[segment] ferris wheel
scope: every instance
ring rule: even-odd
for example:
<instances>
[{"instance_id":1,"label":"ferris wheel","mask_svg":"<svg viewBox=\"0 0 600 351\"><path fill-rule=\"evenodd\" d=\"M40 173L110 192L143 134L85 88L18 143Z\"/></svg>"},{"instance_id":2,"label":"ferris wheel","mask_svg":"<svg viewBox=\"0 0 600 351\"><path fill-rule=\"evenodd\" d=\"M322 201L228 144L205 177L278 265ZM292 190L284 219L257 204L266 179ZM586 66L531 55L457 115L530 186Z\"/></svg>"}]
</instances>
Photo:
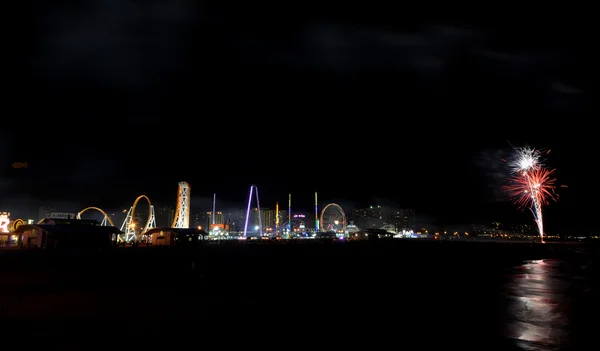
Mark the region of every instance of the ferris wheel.
<instances>
[{"instance_id":1,"label":"ferris wheel","mask_svg":"<svg viewBox=\"0 0 600 351\"><path fill-rule=\"evenodd\" d=\"M321 231L334 231L337 233L346 233L346 218L345 214L343 210L339 204L331 203L326 206L322 210L319 223Z\"/></svg>"}]
</instances>

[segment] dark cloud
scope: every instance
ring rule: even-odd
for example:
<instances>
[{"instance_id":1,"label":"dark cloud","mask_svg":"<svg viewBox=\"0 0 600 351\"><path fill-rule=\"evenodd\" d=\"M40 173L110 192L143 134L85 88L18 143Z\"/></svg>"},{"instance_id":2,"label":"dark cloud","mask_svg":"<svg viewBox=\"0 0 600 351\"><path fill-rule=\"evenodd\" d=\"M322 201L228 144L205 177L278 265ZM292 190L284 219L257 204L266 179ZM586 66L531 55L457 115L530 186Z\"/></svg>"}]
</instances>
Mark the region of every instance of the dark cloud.
<instances>
[{"instance_id":1,"label":"dark cloud","mask_svg":"<svg viewBox=\"0 0 600 351\"><path fill-rule=\"evenodd\" d=\"M6 194L10 191L9 190L13 185L13 180L8 178L2 177L0 177L0 193L2 194Z\"/></svg>"},{"instance_id":2,"label":"dark cloud","mask_svg":"<svg viewBox=\"0 0 600 351\"><path fill-rule=\"evenodd\" d=\"M442 229L438 222L437 218L431 215L427 214L420 213L416 213L415 218L413 224L414 228L418 231L424 228L427 230L435 232Z\"/></svg>"},{"instance_id":3,"label":"dark cloud","mask_svg":"<svg viewBox=\"0 0 600 351\"><path fill-rule=\"evenodd\" d=\"M8 144L4 142L0 141L0 194L4 193L10 186L12 181L7 176L8 171L12 163L6 150ZM1 139L1 134L0 137Z\"/></svg>"},{"instance_id":4,"label":"dark cloud","mask_svg":"<svg viewBox=\"0 0 600 351\"><path fill-rule=\"evenodd\" d=\"M573 95L582 94L585 92L580 89L573 86L567 85L559 81L556 81L551 84L551 89L556 92L568 95Z\"/></svg>"},{"instance_id":5,"label":"dark cloud","mask_svg":"<svg viewBox=\"0 0 600 351\"><path fill-rule=\"evenodd\" d=\"M476 158L475 163L481 173L481 180L486 190L485 197L492 202L505 202L509 199L505 191L503 191L502 186L506 184L506 180L510 175L510 171L508 161L510 161L511 153L510 147L505 149L490 149L481 151L479 155Z\"/></svg>"},{"instance_id":6,"label":"dark cloud","mask_svg":"<svg viewBox=\"0 0 600 351\"><path fill-rule=\"evenodd\" d=\"M76 187L81 187L81 188L94 186L98 184L109 184L113 182L120 171L113 159L89 159L78 163L73 170L68 173L68 178L64 180Z\"/></svg>"},{"instance_id":7,"label":"dark cloud","mask_svg":"<svg viewBox=\"0 0 600 351\"><path fill-rule=\"evenodd\" d=\"M191 208L197 211L211 211L213 207L213 197L210 197L198 195L193 195L191 199ZM217 211L225 212L231 209L243 209L246 203L243 201L238 202L230 201L226 201L218 197L217 198L215 207ZM173 201L173 206L177 205L175 199Z\"/></svg>"},{"instance_id":8,"label":"dark cloud","mask_svg":"<svg viewBox=\"0 0 600 351\"><path fill-rule=\"evenodd\" d=\"M199 8L192 0L156 1L111 1L91 0L80 6L54 7L44 15L39 34L40 47L35 62L38 74L63 81L76 81L86 77L102 84L125 90L141 87L194 71L210 71L204 60L190 60L189 52L201 52L200 58L212 57L233 66L241 63L274 64L299 68L310 68L342 73L355 72L409 70L428 80L437 78L459 60L470 60L469 65L488 65L490 69L505 66L511 75L535 75L534 71L545 70L564 62L566 53L553 48L528 50L500 48L495 44L496 36L475 27L463 28L455 26L426 25L410 30L398 30L370 25L325 21L297 23L279 26L271 20L258 19L243 27L229 15ZM258 30L257 22L262 22L265 27L273 26L271 31Z\"/></svg>"},{"instance_id":9,"label":"dark cloud","mask_svg":"<svg viewBox=\"0 0 600 351\"><path fill-rule=\"evenodd\" d=\"M38 74L63 81L76 81L86 77L106 85L125 89L140 86L166 77L179 69L183 62L183 51L193 43L186 41L186 29L193 21L193 2L185 0L161 1L111 1L91 0L82 5L51 9L45 16L38 40L42 44L35 63Z\"/></svg>"},{"instance_id":10,"label":"dark cloud","mask_svg":"<svg viewBox=\"0 0 600 351\"><path fill-rule=\"evenodd\" d=\"M217 125L210 116L217 114L234 114L240 104L253 113L257 110L264 116L281 114L279 104L265 103L265 99L278 101L288 109L295 103L308 110L317 105L322 108L358 110L348 105L364 105L364 109L380 108L374 119L395 105L414 111L416 107L434 109L426 101L431 98L446 99L435 106L455 105L463 109L480 110L480 106L523 106L524 101L514 101L515 95L527 96L527 103L536 106L570 108L584 100L570 96L556 96L555 81L585 93L585 89L568 77L555 76L554 69L564 63L566 53L554 48L524 50L501 47L495 43L495 36L479 28L444 25L426 25L404 29L338 21L293 21L281 26L276 19L254 18L250 11L242 22L228 10L218 13L207 5L202 9L192 0L162 1L107 1L93 0L79 6L61 7L47 5L51 9L41 17L33 68L36 75L50 81L51 90L43 92L56 111L65 111L80 118L101 118L110 122L106 129L116 131L126 127L149 133L156 132L159 125L162 130L176 131L178 127L164 124L173 115L198 118ZM241 121L228 127L232 132L242 135ZM484 95L492 101L467 96ZM87 95L74 101L73 94ZM64 91L68 86L77 91Z\"/></svg>"},{"instance_id":11,"label":"dark cloud","mask_svg":"<svg viewBox=\"0 0 600 351\"><path fill-rule=\"evenodd\" d=\"M282 45L277 45L274 41L257 36L241 35L238 39L238 45L244 57L289 65L306 66L341 72L368 70L384 70L404 68L411 68L427 74L438 72L444 68L449 57L458 53L464 47L477 47L482 38L477 32L450 27L426 27L413 33L405 33L362 26L353 26L331 23L307 24L304 29Z\"/></svg>"},{"instance_id":12,"label":"dark cloud","mask_svg":"<svg viewBox=\"0 0 600 351\"><path fill-rule=\"evenodd\" d=\"M467 29L449 26L425 26L412 31L397 31L369 26L323 23L304 25L300 33L292 36L283 42L248 33L237 36L237 45L243 58L255 61L302 67L312 67L335 72L360 72L379 71L392 72L400 70L408 70L419 73L422 78L438 78L445 70L455 68L457 62L464 61L466 65L491 72L499 70L515 79L528 79L528 84L541 84L540 88L557 84L543 82L536 78L548 80L547 74L568 59L568 52L555 48L522 50L496 47L494 35L475 28ZM569 89L580 91L576 86Z\"/></svg>"}]
</instances>

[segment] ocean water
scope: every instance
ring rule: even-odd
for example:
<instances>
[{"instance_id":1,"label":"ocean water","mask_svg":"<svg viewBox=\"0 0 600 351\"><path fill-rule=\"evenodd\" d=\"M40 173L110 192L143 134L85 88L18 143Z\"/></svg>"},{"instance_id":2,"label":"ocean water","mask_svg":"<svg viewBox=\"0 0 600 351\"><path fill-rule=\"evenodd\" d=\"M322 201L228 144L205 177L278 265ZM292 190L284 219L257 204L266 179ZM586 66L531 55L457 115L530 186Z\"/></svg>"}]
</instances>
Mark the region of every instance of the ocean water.
<instances>
[{"instance_id":1,"label":"ocean water","mask_svg":"<svg viewBox=\"0 0 600 351\"><path fill-rule=\"evenodd\" d=\"M595 333L600 332L597 306L596 276L592 272L588 262L582 261L574 262L557 259L541 259L528 261L511 269L508 275L508 282L505 286L505 297L504 301L505 337L524 350L541 350L594 349L597 344Z\"/></svg>"},{"instance_id":2,"label":"ocean water","mask_svg":"<svg viewBox=\"0 0 600 351\"><path fill-rule=\"evenodd\" d=\"M105 337L106 330L114 331L115 335L132 334L136 343L156 343L156 338L138 338L139 335L175 335L180 342L196 342L199 334L206 340L226 334L227 342L264 347L268 344L281 348L320 348L327 342L333 348L365 348L373 350L400 348L410 350L451 348L485 350L597 350L598 320L598 276L591 254L557 255L550 246L489 244L392 242L376 244L294 245L220 245L191 250L117 250L113 252L71 254L47 252L0 254L0 317L9 326L3 330L14 337L23 332L44 337L43 341L71 349L89 349L86 339L111 343L115 336Z\"/></svg>"}]
</instances>

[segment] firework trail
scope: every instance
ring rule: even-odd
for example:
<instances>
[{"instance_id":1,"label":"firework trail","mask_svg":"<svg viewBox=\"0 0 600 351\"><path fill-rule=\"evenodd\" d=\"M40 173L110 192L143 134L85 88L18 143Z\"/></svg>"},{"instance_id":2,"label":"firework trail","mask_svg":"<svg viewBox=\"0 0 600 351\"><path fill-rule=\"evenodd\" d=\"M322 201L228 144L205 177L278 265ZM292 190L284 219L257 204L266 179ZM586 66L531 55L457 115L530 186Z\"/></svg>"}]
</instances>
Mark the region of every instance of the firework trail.
<instances>
[{"instance_id":1,"label":"firework trail","mask_svg":"<svg viewBox=\"0 0 600 351\"><path fill-rule=\"evenodd\" d=\"M544 241L544 231L542 209L545 206L552 200L556 200L555 191L555 185L554 170L549 170L543 167L541 158L542 154L540 151L530 147L523 147L521 148L515 148L516 156L514 160L509 164L512 174L509 180L509 184L504 188L513 199L514 203L521 209L528 208L532 211L542 243Z\"/></svg>"}]
</instances>

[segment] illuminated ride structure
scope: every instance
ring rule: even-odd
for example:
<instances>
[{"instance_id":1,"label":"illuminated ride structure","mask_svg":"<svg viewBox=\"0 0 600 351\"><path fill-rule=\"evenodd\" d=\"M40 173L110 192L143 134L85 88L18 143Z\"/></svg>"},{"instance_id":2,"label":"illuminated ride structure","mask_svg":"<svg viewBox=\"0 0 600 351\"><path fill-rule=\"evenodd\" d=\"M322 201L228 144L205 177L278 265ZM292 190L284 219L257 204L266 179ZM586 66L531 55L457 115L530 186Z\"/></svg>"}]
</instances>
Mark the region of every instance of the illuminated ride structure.
<instances>
[{"instance_id":1,"label":"illuminated ride structure","mask_svg":"<svg viewBox=\"0 0 600 351\"><path fill-rule=\"evenodd\" d=\"M259 223L258 228L259 235L262 237L263 236L263 232L261 214L260 206L259 202L258 189L255 185L251 185L250 190L247 208L245 220L244 230L243 233L243 237L247 237L247 229L249 220L253 191L256 195L254 196L256 197L257 209L258 219Z\"/></svg>"},{"instance_id":2,"label":"illuminated ride structure","mask_svg":"<svg viewBox=\"0 0 600 351\"><path fill-rule=\"evenodd\" d=\"M88 207L84 209L77 213L77 215L76 219L81 220L81 215L85 212L89 210L94 210L100 212L103 216L103 218L100 225L103 226L115 226L112 220L108 214L104 211L101 209L97 207Z\"/></svg>"},{"instance_id":3,"label":"illuminated ride structure","mask_svg":"<svg viewBox=\"0 0 600 351\"><path fill-rule=\"evenodd\" d=\"M324 207L321 213L319 224L319 231L334 231L337 233L341 233L346 234L346 218L345 214L343 210L339 205L334 203L330 203Z\"/></svg>"},{"instance_id":4,"label":"illuminated ride structure","mask_svg":"<svg viewBox=\"0 0 600 351\"><path fill-rule=\"evenodd\" d=\"M10 231L13 232L20 226L24 224L25 224L25 222L24 220L19 218L19 219L14 220L10 225Z\"/></svg>"},{"instance_id":5,"label":"illuminated ride structure","mask_svg":"<svg viewBox=\"0 0 600 351\"><path fill-rule=\"evenodd\" d=\"M190 200L191 202L190 193L190 187L189 183L183 181L178 183L178 192L176 209L175 213L175 217L171 226L173 228L189 228L190 210Z\"/></svg>"},{"instance_id":6,"label":"illuminated ride structure","mask_svg":"<svg viewBox=\"0 0 600 351\"><path fill-rule=\"evenodd\" d=\"M125 235L124 241L129 242L135 241L143 238L145 232L148 230L156 227L156 223L154 207L151 203L150 199L145 195L141 195L137 197L132 206L127 213L127 215L120 229ZM138 203L141 199L145 199L148 203L149 209L148 217L145 225L138 236L136 230L136 224L134 220L136 207Z\"/></svg>"},{"instance_id":7,"label":"illuminated ride structure","mask_svg":"<svg viewBox=\"0 0 600 351\"><path fill-rule=\"evenodd\" d=\"M124 232L124 237L119 236L118 240L127 242L142 241L145 239L145 233L151 229L156 228L156 220L154 207L147 195L140 195L135 200L133 204L128 211L125 219L120 228L121 231ZM190 208L190 185L186 182L179 182L176 211L174 220L172 224L172 228L189 228ZM149 208L149 212L148 217L144 226L141 230L136 230L135 215L138 202L143 199L147 201ZM103 216L100 226L115 226L113 221L107 213L100 208L96 207L88 207L77 213L77 219L81 219L81 215L85 212L90 210L94 210L101 213ZM43 219L37 224L40 224L47 219Z\"/></svg>"},{"instance_id":8,"label":"illuminated ride structure","mask_svg":"<svg viewBox=\"0 0 600 351\"><path fill-rule=\"evenodd\" d=\"M151 203L150 199L145 195L140 195L135 201L133 205L130 209L124 222L121 227L121 231L125 233L125 242L142 241L147 240L145 233L151 229L156 228L156 222L154 206ZM177 204L176 206L175 217L171 226L173 228L189 228L190 208L190 185L186 182L179 182L178 187ZM135 220L134 222L136 206L141 199L145 199L148 203L149 207L149 214L147 220L143 229L137 235Z\"/></svg>"}]
</instances>

